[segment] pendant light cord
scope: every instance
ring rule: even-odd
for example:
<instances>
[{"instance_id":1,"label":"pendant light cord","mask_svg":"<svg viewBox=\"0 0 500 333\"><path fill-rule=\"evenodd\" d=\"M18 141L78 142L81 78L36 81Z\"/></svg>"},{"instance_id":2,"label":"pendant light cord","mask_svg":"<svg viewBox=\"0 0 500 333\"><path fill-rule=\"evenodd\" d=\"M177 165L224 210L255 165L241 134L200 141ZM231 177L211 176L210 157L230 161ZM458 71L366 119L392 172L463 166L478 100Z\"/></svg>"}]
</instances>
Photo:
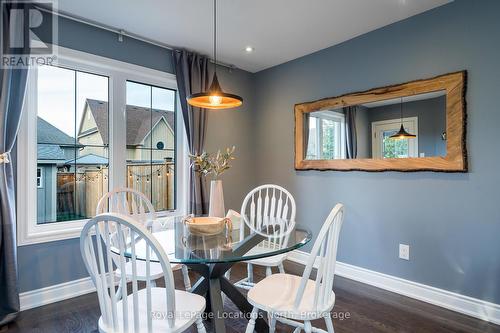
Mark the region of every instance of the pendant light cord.
<instances>
[{"instance_id":1,"label":"pendant light cord","mask_svg":"<svg viewBox=\"0 0 500 333\"><path fill-rule=\"evenodd\" d=\"M216 51L217 45L216 46L217 27L217 0L214 0L214 73L216 73L217 69L217 55Z\"/></svg>"},{"instance_id":2,"label":"pendant light cord","mask_svg":"<svg viewBox=\"0 0 500 333\"><path fill-rule=\"evenodd\" d=\"M403 125L403 97L401 97L400 108L400 113L401 125Z\"/></svg>"}]
</instances>

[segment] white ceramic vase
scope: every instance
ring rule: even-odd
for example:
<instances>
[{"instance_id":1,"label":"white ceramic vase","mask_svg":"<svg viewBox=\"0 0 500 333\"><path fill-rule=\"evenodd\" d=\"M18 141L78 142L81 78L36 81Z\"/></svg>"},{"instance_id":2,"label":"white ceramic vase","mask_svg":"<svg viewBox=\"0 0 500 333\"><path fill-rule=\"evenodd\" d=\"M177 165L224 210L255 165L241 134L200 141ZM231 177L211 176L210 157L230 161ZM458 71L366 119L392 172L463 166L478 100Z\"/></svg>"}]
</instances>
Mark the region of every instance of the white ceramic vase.
<instances>
[{"instance_id":1,"label":"white ceramic vase","mask_svg":"<svg viewBox=\"0 0 500 333\"><path fill-rule=\"evenodd\" d=\"M212 180L210 186L210 192L209 215L211 217L225 217L224 199L223 192L223 186L221 180Z\"/></svg>"}]
</instances>

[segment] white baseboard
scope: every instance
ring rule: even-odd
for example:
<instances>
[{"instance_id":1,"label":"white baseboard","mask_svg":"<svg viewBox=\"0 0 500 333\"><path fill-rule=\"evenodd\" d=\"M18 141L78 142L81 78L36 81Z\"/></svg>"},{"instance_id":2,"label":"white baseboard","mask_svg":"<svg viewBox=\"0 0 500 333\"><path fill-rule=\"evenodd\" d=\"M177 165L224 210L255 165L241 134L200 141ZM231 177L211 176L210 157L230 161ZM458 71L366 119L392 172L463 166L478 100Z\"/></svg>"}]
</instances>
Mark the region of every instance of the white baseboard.
<instances>
[{"instance_id":1,"label":"white baseboard","mask_svg":"<svg viewBox=\"0 0 500 333\"><path fill-rule=\"evenodd\" d=\"M336 271L336 275L340 276L402 295L422 301L477 318L483 320L500 325L500 305L437 288L396 277L359 267L340 262L337 262ZM305 264L310 255L304 251L295 250L288 255L287 259L301 264Z\"/></svg>"},{"instance_id":2,"label":"white baseboard","mask_svg":"<svg viewBox=\"0 0 500 333\"><path fill-rule=\"evenodd\" d=\"M20 294L20 307L22 311L52 303L87 294L95 291L94 285L90 277L67 282L43 288L26 292Z\"/></svg>"},{"instance_id":3,"label":"white baseboard","mask_svg":"<svg viewBox=\"0 0 500 333\"><path fill-rule=\"evenodd\" d=\"M500 325L500 305L452 292L381 273L337 261L336 274L343 277L399 294L416 299L474 317L483 320ZM94 292L95 288L90 277L85 278L26 292L20 294L20 303L22 311ZM295 250L287 255L288 260L302 264L306 263L310 255L306 252Z\"/></svg>"}]
</instances>

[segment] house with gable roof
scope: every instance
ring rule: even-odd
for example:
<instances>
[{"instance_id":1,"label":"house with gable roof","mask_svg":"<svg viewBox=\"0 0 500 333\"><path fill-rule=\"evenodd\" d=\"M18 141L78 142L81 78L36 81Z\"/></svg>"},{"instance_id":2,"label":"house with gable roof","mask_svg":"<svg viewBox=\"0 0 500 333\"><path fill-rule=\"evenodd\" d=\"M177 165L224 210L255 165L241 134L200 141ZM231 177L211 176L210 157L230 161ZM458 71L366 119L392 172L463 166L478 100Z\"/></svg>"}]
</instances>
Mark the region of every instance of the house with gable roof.
<instances>
[{"instance_id":1,"label":"house with gable roof","mask_svg":"<svg viewBox=\"0 0 500 333\"><path fill-rule=\"evenodd\" d=\"M175 141L174 137L175 123L175 115L173 111L168 111L148 108L130 105L126 105L126 135L127 161L132 162L149 161L151 157L153 161L162 162L166 159L169 160L174 158L174 149ZM92 154L106 158L108 157L109 134L108 103L103 101L87 99L85 104L81 122L77 137L79 143L86 146L80 154L85 155ZM152 158L151 154L150 147L153 147Z\"/></svg>"}]
</instances>

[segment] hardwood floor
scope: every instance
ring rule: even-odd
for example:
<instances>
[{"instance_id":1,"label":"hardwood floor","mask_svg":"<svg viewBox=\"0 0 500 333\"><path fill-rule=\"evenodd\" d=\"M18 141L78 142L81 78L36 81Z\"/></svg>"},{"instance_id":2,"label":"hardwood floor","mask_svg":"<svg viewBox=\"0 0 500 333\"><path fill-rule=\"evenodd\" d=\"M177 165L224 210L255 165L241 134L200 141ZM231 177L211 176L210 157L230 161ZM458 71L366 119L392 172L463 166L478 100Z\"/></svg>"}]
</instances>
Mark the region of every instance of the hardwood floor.
<instances>
[{"instance_id":1,"label":"hardwood floor","mask_svg":"<svg viewBox=\"0 0 500 333\"><path fill-rule=\"evenodd\" d=\"M356 333L373 332L388 333L392 332L447 333L455 332L472 333L487 333L500 332L500 327L492 324L402 296L340 277L335 277L334 289L337 298L333 316L336 333ZM56 303L22 312L16 322L0 329L1 333L35 333L97 332L97 322L100 315L96 294L95 293ZM227 333L244 332L246 325L246 321L242 319L230 319L226 321ZM246 273L245 266L240 264L232 268L231 280L235 281L243 277ZM302 266L288 262L285 266L286 272L300 274ZM278 323L277 332L293 332L292 328ZM254 271L256 278L261 278L265 275L262 269L255 267ZM181 274L176 273L176 284L180 289L183 285ZM228 301L225 305L226 311L236 311L235 306ZM314 326L325 328L324 321L317 321ZM207 327L208 332L212 331L208 322ZM197 332L193 328L189 332Z\"/></svg>"}]
</instances>

